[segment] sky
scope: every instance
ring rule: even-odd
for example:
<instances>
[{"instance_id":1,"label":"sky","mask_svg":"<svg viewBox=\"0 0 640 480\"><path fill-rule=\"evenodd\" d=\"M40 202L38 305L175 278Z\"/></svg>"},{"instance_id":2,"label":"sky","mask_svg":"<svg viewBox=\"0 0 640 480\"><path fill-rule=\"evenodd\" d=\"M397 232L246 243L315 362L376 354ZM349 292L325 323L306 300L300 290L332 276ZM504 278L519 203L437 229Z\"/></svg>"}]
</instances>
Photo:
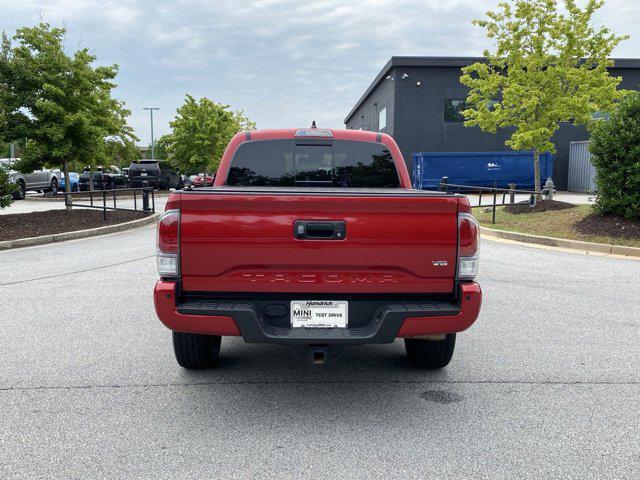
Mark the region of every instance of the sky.
<instances>
[{"instance_id":1,"label":"sky","mask_svg":"<svg viewBox=\"0 0 640 480\"><path fill-rule=\"evenodd\" d=\"M314 119L321 127L344 128L344 118L389 58L394 55L477 56L490 46L481 29L470 24L472 19L483 17L486 11L494 8L499 0L327 0L305 1L283 0L49 0L0 0L0 28L11 35L18 27L36 25L41 18L56 26L64 25L69 30L65 46L69 53L79 47L88 47L98 58L98 64L119 64L118 86L114 93L132 112L130 122L142 144L150 144L150 115L142 107L159 107L154 114L155 138L170 131L169 124L187 93L197 97L207 97L245 112L261 128L307 127ZM596 23L606 25L619 34L631 34L631 39L620 45L614 53L616 57L640 57L640 10L636 0L608 0L597 16Z\"/></svg>"}]
</instances>

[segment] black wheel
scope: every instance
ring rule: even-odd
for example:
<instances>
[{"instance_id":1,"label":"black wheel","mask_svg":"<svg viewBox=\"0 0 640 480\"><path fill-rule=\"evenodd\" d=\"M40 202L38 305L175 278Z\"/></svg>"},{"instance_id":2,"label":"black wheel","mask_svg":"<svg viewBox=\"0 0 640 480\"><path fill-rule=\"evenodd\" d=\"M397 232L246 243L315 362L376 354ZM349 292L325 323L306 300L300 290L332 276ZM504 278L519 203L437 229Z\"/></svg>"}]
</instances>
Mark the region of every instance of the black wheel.
<instances>
[{"instance_id":1,"label":"black wheel","mask_svg":"<svg viewBox=\"0 0 640 480\"><path fill-rule=\"evenodd\" d=\"M72 192L76 192L79 191L79 187L78 184L72 184L71 190Z\"/></svg>"},{"instance_id":2,"label":"black wheel","mask_svg":"<svg viewBox=\"0 0 640 480\"><path fill-rule=\"evenodd\" d=\"M221 336L215 336L177 332L173 332L173 342L175 357L180 366L189 369L201 369L214 367L217 363L219 357L221 341Z\"/></svg>"},{"instance_id":3,"label":"black wheel","mask_svg":"<svg viewBox=\"0 0 640 480\"><path fill-rule=\"evenodd\" d=\"M56 194L58 190L58 181L56 177L52 178L50 186L50 190L49 190L52 194Z\"/></svg>"},{"instance_id":4,"label":"black wheel","mask_svg":"<svg viewBox=\"0 0 640 480\"><path fill-rule=\"evenodd\" d=\"M417 339L405 338L405 344L406 352L411 363L419 368L434 369L442 368L448 365L453 355L455 346L456 334L452 333L446 335L444 340L435 341L422 339Z\"/></svg>"},{"instance_id":5,"label":"black wheel","mask_svg":"<svg viewBox=\"0 0 640 480\"><path fill-rule=\"evenodd\" d=\"M16 187L18 188L12 194L12 198L15 200L22 200L25 198L26 194L26 187L23 181L18 181Z\"/></svg>"}]
</instances>

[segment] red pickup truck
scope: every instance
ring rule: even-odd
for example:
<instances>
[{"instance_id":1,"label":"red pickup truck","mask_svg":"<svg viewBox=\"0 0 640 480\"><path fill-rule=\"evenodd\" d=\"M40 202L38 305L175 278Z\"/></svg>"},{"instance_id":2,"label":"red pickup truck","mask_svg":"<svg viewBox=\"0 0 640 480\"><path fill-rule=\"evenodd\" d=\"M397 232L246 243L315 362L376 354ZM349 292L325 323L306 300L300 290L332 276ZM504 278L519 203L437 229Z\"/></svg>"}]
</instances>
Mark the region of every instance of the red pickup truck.
<instances>
[{"instance_id":1,"label":"red pickup truck","mask_svg":"<svg viewBox=\"0 0 640 480\"><path fill-rule=\"evenodd\" d=\"M405 163L392 137L376 132L311 128L244 132L233 137L221 160L213 187L172 192L158 226L157 260L160 279L155 286L154 299L157 316L173 333L173 345L178 364L189 369L215 367L219 354L222 336L240 336L246 341L310 346L312 360L320 364L332 345L385 344L403 337L410 362L421 368L442 368L451 361L457 332L465 330L477 319L481 304L481 289L477 283L479 231L466 196L412 189Z\"/></svg>"}]
</instances>

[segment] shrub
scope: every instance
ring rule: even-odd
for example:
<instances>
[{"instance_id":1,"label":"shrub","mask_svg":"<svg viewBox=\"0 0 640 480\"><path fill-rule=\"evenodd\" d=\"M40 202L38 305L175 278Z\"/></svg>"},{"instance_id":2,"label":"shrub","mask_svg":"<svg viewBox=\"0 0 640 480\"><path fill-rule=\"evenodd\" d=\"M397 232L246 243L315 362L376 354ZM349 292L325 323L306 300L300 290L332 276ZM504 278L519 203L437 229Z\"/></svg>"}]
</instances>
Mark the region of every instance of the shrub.
<instances>
[{"instance_id":1,"label":"shrub","mask_svg":"<svg viewBox=\"0 0 640 480\"><path fill-rule=\"evenodd\" d=\"M592 154L592 160L596 170L596 180L598 191L595 207L598 212L605 214L618 214L632 220L640 219L640 93L634 92L626 97L619 105L608 120L600 120L592 131L592 136L589 148Z\"/></svg>"},{"instance_id":2,"label":"shrub","mask_svg":"<svg viewBox=\"0 0 640 480\"><path fill-rule=\"evenodd\" d=\"M8 173L4 167L0 164L0 209L5 207L11 204L12 199L11 195L15 187L10 181Z\"/></svg>"}]
</instances>

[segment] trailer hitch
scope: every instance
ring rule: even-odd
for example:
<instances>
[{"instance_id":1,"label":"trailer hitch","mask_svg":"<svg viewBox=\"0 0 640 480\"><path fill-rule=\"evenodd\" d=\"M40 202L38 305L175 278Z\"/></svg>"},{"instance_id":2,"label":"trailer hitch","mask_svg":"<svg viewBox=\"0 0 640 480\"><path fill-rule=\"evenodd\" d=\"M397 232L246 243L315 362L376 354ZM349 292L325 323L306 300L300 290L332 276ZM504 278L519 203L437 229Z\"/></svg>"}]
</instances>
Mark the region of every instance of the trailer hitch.
<instances>
[{"instance_id":1,"label":"trailer hitch","mask_svg":"<svg viewBox=\"0 0 640 480\"><path fill-rule=\"evenodd\" d=\"M327 359L329 351L328 346L324 345L313 345L310 349L310 355L311 363L318 366L323 366Z\"/></svg>"}]
</instances>

